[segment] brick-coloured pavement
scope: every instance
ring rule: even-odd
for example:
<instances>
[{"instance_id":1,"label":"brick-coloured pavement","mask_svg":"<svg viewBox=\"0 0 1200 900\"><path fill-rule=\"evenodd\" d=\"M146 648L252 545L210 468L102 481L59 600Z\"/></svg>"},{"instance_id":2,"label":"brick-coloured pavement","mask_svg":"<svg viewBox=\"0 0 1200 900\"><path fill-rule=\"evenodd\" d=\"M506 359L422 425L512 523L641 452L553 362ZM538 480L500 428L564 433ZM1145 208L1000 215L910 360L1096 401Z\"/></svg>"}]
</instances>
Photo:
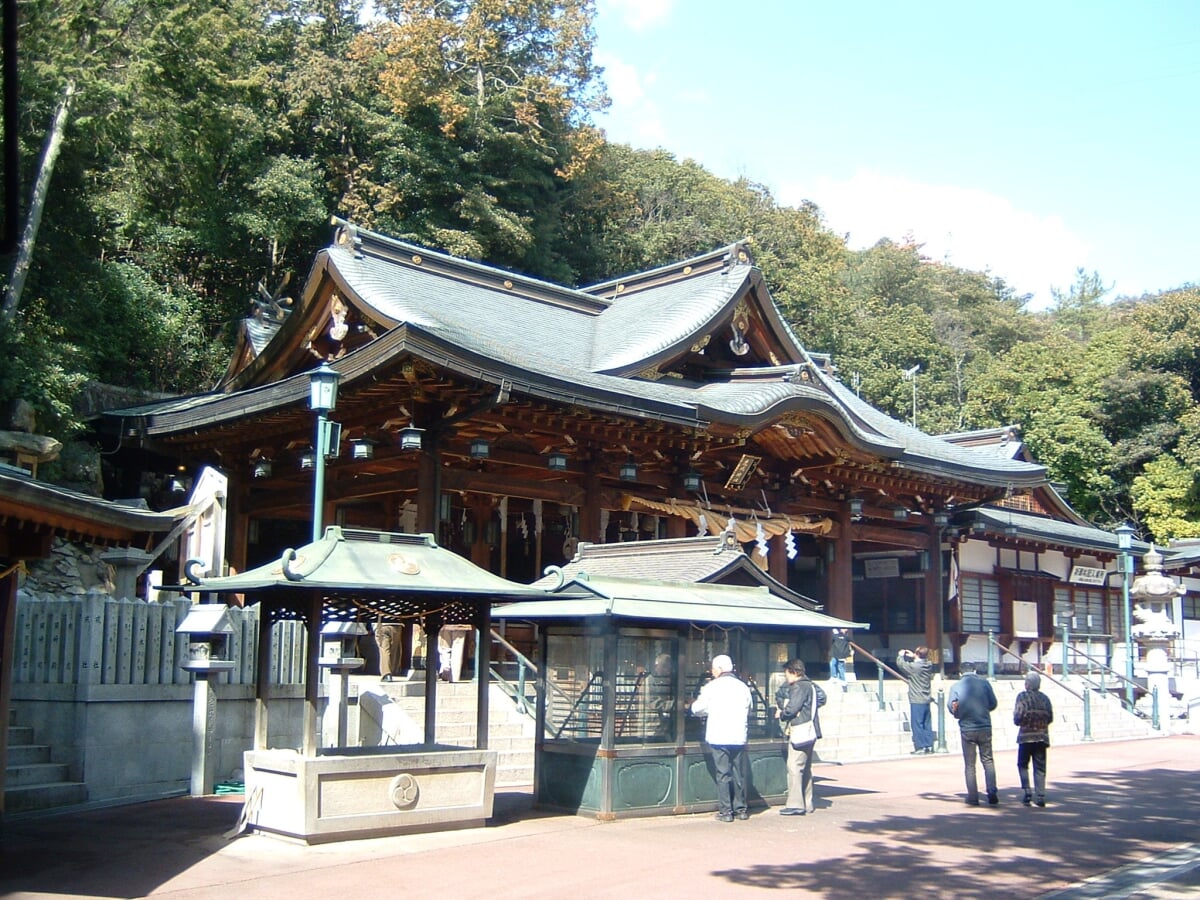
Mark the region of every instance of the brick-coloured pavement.
<instances>
[{"instance_id":1,"label":"brick-coloured pavement","mask_svg":"<svg viewBox=\"0 0 1200 900\"><path fill-rule=\"evenodd\" d=\"M706 815L621 820L610 823L532 811L527 792L498 793L496 814L489 827L307 847L258 834L223 837L239 818L240 798L184 798L7 822L0 848L0 892L11 898L57 897L286 898L335 897L448 900L463 895L489 898L718 897L775 892L831 897L1033 897L1069 889L1058 897L1183 897L1199 885L1200 737L1178 736L1147 740L1050 748L1047 808L1022 807L1013 751L996 755L1002 802L997 808L964 805L961 757L942 754L861 764L815 766L817 811L808 817L780 817L776 809L756 810L749 821L723 824Z\"/></svg>"}]
</instances>

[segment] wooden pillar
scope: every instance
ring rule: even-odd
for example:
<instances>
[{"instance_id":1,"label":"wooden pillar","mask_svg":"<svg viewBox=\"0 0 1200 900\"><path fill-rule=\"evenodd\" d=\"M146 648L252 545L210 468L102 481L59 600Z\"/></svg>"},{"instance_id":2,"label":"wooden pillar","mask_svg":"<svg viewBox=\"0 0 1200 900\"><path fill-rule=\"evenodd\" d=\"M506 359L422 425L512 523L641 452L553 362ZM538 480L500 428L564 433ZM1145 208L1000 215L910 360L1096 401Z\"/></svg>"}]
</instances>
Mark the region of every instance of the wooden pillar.
<instances>
[{"instance_id":1,"label":"wooden pillar","mask_svg":"<svg viewBox=\"0 0 1200 900\"><path fill-rule=\"evenodd\" d=\"M600 484L599 479L590 469L589 463L589 470L583 479L584 495L584 501L580 508L580 516L579 537L581 541L596 543L602 542L603 536L600 531Z\"/></svg>"},{"instance_id":2,"label":"wooden pillar","mask_svg":"<svg viewBox=\"0 0 1200 900\"><path fill-rule=\"evenodd\" d=\"M422 533L432 533L438 539L440 530L440 453L436 445L436 436L431 432L426 432L423 439L424 445L418 461L417 512L418 531Z\"/></svg>"},{"instance_id":3,"label":"wooden pillar","mask_svg":"<svg viewBox=\"0 0 1200 900\"><path fill-rule=\"evenodd\" d=\"M226 560L231 572L245 572L248 549L249 525L249 485L247 479L238 474L231 477L231 484L226 510L228 524L226 554Z\"/></svg>"},{"instance_id":4,"label":"wooden pillar","mask_svg":"<svg viewBox=\"0 0 1200 900\"><path fill-rule=\"evenodd\" d=\"M788 585L788 559L786 553L786 534L774 536L769 539L768 572L772 577L784 585Z\"/></svg>"},{"instance_id":5,"label":"wooden pillar","mask_svg":"<svg viewBox=\"0 0 1200 900\"><path fill-rule=\"evenodd\" d=\"M488 749L490 667L492 643L491 634L491 604L486 599L479 603L475 618L475 625L478 637L475 650L476 667L478 672L477 683L476 749Z\"/></svg>"},{"instance_id":6,"label":"wooden pillar","mask_svg":"<svg viewBox=\"0 0 1200 900\"><path fill-rule=\"evenodd\" d=\"M444 622L440 614L426 616L424 623L426 634L425 695L424 724L424 744L431 747L436 741L436 713L438 681L440 666L438 643L441 628Z\"/></svg>"},{"instance_id":7,"label":"wooden pillar","mask_svg":"<svg viewBox=\"0 0 1200 900\"><path fill-rule=\"evenodd\" d=\"M852 534L852 524L848 506L844 505L835 514L836 530L834 539L826 545L832 546L834 555L828 566L828 583L827 612L832 616L853 621Z\"/></svg>"},{"instance_id":8,"label":"wooden pillar","mask_svg":"<svg viewBox=\"0 0 1200 900\"><path fill-rule=\"evenodd\" d=\"M318 714L320 671L319 661L320 657L321 628L323 605L321 593L313 592L308 603L306 626L307 645L306 650L305 683L305 696L303 722L302 750L303 756L316 756L318 749L318 737L319 719Z\"/></svg>"},{"instance_id":9,"label":"wooden pillar","mask_svg":"<svg viewBox=\"0 0 1200 900\"><path fill-rule=\"evenodd\" d=\"M255 720L253 746L255 751L268 750L270 682L270 658L272 642L272 633L271 616L267 607L259 603L259 630L257 644L257 666L255 690Z\"/></svg>"},{"instance_id":10,"label":"wooden pillar","mask_svg":"<svg viewBox=\"0 0 1200 900\"><path fill-rule=\"evenodd\" d=\"M666 529L667 537L673 539L687 537L688 520L681 516L670 515L666 517Z\"/></svg>"},{"instance_id":11,"label":"wooden pillar","mask_svg":"<svg viewBox=\"0 0 1200 900\"><path fill-rule=\"evenodd\" d=\"M940 668L942 664L942 564L941 541L943 529L939 526L931 523L928 528L928 563L925 568L923 581L925 632L925 643L930 649L930 661Z\"/></svg>"},{"instance_id":12,"label":"wooden pillar","mask_svg":"<svg viewBox=\"0 0 1200 900\"><path fill-rule=\"evenodd\" d=\"M490 571L491 565L491 550L486 539L487 528L491 518L492 507L491 498L486 495L473 494L468 497L467 503L469 514L474 525L475 537L471 549L470 558L473 563L481 568Z\"/></svg>"}]
</instances>

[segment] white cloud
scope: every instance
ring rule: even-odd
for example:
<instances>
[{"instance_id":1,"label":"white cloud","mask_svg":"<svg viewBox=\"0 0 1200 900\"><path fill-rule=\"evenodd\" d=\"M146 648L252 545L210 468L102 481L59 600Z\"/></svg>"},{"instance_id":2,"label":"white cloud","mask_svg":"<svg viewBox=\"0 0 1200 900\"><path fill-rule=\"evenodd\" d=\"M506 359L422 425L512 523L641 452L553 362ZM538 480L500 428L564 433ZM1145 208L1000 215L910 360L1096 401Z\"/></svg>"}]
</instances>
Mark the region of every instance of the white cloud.
<instances>
[{"instance_id":1,"label":"white cloud","mask_svg":"<svg viewBox=\"0 0 1200 900\"><path fill-rule=\"evenodd\" d=\"M598 5L600 15L612 14L618 17L623 24L636 31L642 31L659 25L669 19L672 9L674 0L602 0Z\"/></svg>"},{"instance_id":2,"label":"white cloud","mask_svg":"<svg viewBox=\"0 0 1200 900\"><path fill-rule=\"evenodd\" d=\"M1003 279L1020 293L1033 293L1032 308L1043 308L1051 302L1050 287L1067 288L1074 283L1076 268L1086 267L1090 247L1056 216L1042 217L1017 209L1006 199L977 189L925 184L871 170L860 170L848 180L819 179L811 185L787 184L780 189L781 202L795 204L806 198L819 205L831 230L848 235L851 248L868 247L884 237L899 241L910 235L922 245L925 256L967 269L986 271Z\"/></svg>"},{"instance_id":3,"label":"white cloud","mask_svg":"<svg viewBox=\"0 0 1200 900\"><path fill-rule=\"evenodd\" d=\"M654 84L657 75L653 72L643 73L636 67L616 57L598 52L595 60L604 70L604 78L612 104L609 113L601 115L599 124L605 128L609 140L618 143L629 143L636 147L655 147L664 145L666 132L658 107L650 98L646 89Z\"/></svg>"}]
</instances>

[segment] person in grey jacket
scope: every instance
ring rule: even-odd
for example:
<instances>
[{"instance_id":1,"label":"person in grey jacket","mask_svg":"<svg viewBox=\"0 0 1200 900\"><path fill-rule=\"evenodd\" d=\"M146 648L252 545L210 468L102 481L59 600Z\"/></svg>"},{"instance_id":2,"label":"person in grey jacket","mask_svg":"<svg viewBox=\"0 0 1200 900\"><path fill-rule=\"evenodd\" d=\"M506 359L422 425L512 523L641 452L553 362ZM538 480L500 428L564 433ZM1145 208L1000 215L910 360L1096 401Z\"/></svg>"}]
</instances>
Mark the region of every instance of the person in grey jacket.
<instances>
[{"instance_id":1,"label":"person in grey jacket","mask_svg":"<svg viewBox=\"0 0 1200 900\"><path fill-rule=\"evenodd\" d=\"M911 734L914 747L913 754L933 753L934 734L932 728L930 708L933 665L928 659L929 651L926 646L920 646L913 650L901 650L897 657L897 666L908 681L908 699L910 703L910 720Z\"/></svg>"},{"instance_id":2,"label":"person in grey jacket","mask_svg":"<svg viewBox=\"0 0 1200 900\"><path fill-rule=\"evenodd\" d=\"M993 806L999 804L992 743L991 711L997 708L997 699L989 681L976 675L974 663L963 663L961 667L962 677L951 689L949 697L949 712L959 720L967 796L966 803L971 806L979 806L976 766L976 755L983 766L988 803Z\"/></svg>"}]
</instances>

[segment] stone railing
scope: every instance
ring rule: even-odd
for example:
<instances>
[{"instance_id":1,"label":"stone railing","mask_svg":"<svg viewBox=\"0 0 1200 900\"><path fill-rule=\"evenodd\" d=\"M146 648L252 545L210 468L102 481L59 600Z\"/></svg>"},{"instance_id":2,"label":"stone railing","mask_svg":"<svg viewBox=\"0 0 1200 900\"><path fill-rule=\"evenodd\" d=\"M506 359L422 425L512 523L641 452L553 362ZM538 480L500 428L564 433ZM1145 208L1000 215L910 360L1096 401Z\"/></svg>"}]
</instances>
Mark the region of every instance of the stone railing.
<instances>
[{"instance_id":1,"label":"stone railing","mask_svg":"<svg viewBox=\"0 0 1200 900\"><path fill-rule=\"evenodd\" d=\"M116 599L96 587L80 595L46 595L20 590L16 611L13 679L16 684L157 685L188 684L193 675L179 666L188 656L188 637L174 631L193 603L182 598L150 603L136 599ZM256 676L256 653L260 621L258 605L245 608L229 607L229 620L234 630L229 639L229 653L236 665L222 681L231 684L253 684ZM302 622L287 621L277 623L271 651L270 679L273 684L303 683L306 638Z\"/></svg>"}]
</instances>

